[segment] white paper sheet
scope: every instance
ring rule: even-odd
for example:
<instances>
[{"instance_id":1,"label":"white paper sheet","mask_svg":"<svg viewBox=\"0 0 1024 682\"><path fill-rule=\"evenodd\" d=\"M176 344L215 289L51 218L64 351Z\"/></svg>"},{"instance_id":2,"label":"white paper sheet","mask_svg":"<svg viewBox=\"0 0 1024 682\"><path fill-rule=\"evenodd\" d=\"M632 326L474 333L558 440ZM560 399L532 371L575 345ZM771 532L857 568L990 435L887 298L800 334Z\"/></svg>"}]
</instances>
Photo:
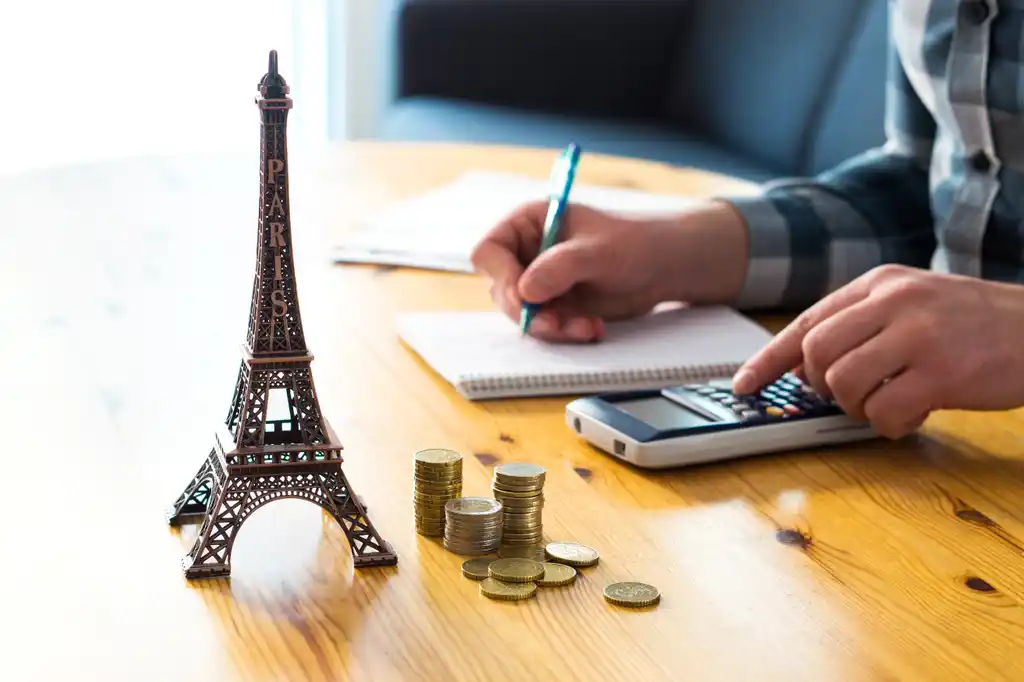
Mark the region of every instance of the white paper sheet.
<instances>
[{"instance_id":1,"label":"white paper sheet","mask_svg":"<svg viewBox=\"0 0 1024 682\"><path fill-rule=\"evenodd\" d=\"M472 172L445 186L397 204L376 216L360 228L354 236L335 247L331 256L336 262L373 263L471 273L470 253L486 232L519 205L545 197L548 190L547 181L519 175L485 172ZM656 194L619 188L578 184L573 187L571 201L610 211L632 213L666 213L681 210L695 203L692 197Z\"/></svg>"}]
</instances>

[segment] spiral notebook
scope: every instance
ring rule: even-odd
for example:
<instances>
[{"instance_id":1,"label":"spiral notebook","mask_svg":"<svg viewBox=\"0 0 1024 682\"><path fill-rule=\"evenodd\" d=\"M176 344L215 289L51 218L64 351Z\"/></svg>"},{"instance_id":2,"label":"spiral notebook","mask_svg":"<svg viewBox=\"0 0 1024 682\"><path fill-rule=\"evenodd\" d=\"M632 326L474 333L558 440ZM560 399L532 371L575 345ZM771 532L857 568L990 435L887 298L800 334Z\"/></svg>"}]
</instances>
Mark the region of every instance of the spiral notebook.
<instances>
[{"instance_id":1,"label":"spiral notebook","mask_svg":"<svg viewBox=\"0 0 1024 682\"><path fill-rule=\"evenodd\" d=\"M397 331L403 342L462 395L470 400L551 395L562 395L656 388L732 376L742 363L771 340L771 334L754 321L727 307L710 306L694 308L681 307L653 313L633 320L608 324L606 339L594 344L555 344L521 336L518 326L501 313L452 311L404 313L397 317Z\"/></svg>"}]
</instances>

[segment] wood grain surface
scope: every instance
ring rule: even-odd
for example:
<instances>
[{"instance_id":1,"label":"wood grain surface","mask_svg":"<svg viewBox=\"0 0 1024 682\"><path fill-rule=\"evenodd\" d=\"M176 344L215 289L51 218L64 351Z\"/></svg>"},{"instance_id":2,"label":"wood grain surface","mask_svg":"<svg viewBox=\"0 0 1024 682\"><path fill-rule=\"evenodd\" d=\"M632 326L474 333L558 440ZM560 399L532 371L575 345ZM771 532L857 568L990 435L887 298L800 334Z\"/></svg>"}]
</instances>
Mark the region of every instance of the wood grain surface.
<instances>
[{"instance_id":1,"label":"wood grain surface","mask_svg":"<svg viewBox=\"0 0 1024 682\"><path fill-rule=\"evenodd\" d=\"M344 535L316 506L300 501L275 501L245 523L234 548L231 578L188 583L179 564L197 529L169 529L162 514L209 451L214 426L227 412L245 330L255 252L258 148L249 156L138 159L25 174L0 183L3 224L0 270L1 427L6 437L3 497L0 668L2 680L815 680L1024 680L1024 421L1020 413L937 413L911 438L816 452L790 453L661 473L636 471L581 444L563 422L564 398L473 403L461 399L395 338L391 316L406 309L490 309L486 285L479 277L366 266L332 266L326 255L333 240L385 204L481 168L547 176L554 150L361 144L291 155L291 192L299 294L320 402L345 446L346 471L379 530L400 555L398 567L353 570ZM487 494L494 464L522 459L547 467L545 529L548 538L583 542L601 551L601 561L569 588L544 588L527 603L498 603L479 596L477 584L460 576L461 559L414 532L411 494L412 454L427 447L450 447L465 454L464 494ZM743 183L659 164L586 156L580 181L698 195L750 191ZM648 581L663 591L660 607L634 612L610 606L600 597L605 584L622 580Z\"/></svg>"}]
</instances>

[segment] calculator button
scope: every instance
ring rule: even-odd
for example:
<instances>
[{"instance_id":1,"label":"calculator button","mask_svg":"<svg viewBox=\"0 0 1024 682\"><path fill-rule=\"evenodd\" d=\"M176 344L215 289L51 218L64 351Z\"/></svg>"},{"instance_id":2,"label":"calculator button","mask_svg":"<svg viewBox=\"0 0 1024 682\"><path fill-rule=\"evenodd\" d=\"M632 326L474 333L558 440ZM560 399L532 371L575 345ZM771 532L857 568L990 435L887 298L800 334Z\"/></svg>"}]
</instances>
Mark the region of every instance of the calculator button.
<instances>
[{"instance_id":1,"label":"calculator button","mask_svg":"<svg viewBox=\"0 0 1024 682\"><path fill-rule=\"evenodd\" d=\"M728 406L732 405L737 402L735 398L731 396L727 395L718 399L718 402L724 406Z\"/></svg>"},{"instance_id":2,"label":"calculator button","mask_svg":"<svg viewBox=\"0 0 1024 682\"><path fill-rule=\"evenodd\" d=\"M785 398L779 397L771 400L771 403L780 408L784 408L790 402Z\"/></svg>"},{"instance_id":3,"label":"calculator button","mask_svg":"<svg viewBox=\"0 0 1024 682\"><path fill-rule=\"evenodd\" d=\"M748 403L744 402L737 402L731 406L731 407L734 412L741 414L746 411L750 411L751 407Z\"/></svg>"},{"instance_id":4,"label":"calculator button","mask_svg":"<svg viewBox=\"0 0 1024 682\"><path fill-rule=\"evenodd\" d=\"M710 395L718 392L718 390L711 387L703 386L695 390L699 395Z\"/></svg>"},{"instance_id":5,"label":"calculator button","mask_svg":"<svg viewBox=\"0 0 1024 682\"><path fill-rule=\"evenodd\" d=\"M760 412L753 410L747 410L738 415L745 421L751 421L760 420L763 416Z\"/></svg>"},{"instance_id":6,"label":"calculator button","mask_svg":"<svg viewBox=\"0 0 1024 682\"><path fill-rule=\"evenodd\" d=\"M802 411L799 408L791 404L788 404L782 407L784 411L789 414L798 414Z\"/></svg>"},{"instance_id":7,"label":"calculator button","mask_svg":"<svg viewBox=\"0 0 1024 682\"><path fill-rule=\"evenodd\" d=\"M717 392L710 394L710 398L720 401L724 399L732 398L731 394L722 392Z\"/></svg>"},{"instance_id":8,"label":"calculator button","mask_svg":"<svg viewBox=\"0 0 1024 682\"><path fill-rule=\"evenodd\" d=\"M689 391L697 391L704 387L700 384L686 384L682 388Z\"/></svg>"},{"instance_id":9,"label":"calculator button","mask_svg":"<svg viewBox=\"0 0 1024 682\"><path fill-rule=\"evenodd\" d=\"M765 413L771 416L776 417L780 417L785 414L781 407L775 406L774 405L766 408Z\"/></svg>"}]
</instances>

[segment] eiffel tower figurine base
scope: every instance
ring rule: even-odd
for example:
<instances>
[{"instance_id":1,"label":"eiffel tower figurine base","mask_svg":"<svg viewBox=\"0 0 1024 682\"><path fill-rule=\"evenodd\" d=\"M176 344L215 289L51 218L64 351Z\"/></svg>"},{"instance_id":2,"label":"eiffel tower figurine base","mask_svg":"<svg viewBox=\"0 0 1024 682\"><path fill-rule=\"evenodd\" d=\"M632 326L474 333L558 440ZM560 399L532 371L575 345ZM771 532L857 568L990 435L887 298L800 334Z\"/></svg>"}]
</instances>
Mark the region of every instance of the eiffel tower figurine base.
<instances>
[{"instance_id":1,"label":"eiffel tower figurine base","mask_svg":"<svg viewBox=\"0 0 1024 682\"><path fill-rule=\"evenodd\" d=\"M397 564L397 556L389 544L381 538L368 517L364 506L350 486L335 448L326 454L323 446L315 447L316 453L325 459L300 460L306 453L284 446L260 448L262 456L247 456L248 464L227 464L238 459L236 450L225 453L224 443L231 443L229 433L218 432L215 445L195 476L167 513L167 522L173 526L202 522L201 529L190 551L183 559L184 576L188 579L223 577L230 575L230 557L234 539L245 520L260 507L275 500L289 498L305 499L319 506L336 520L346 534L356 568ZM260 462L281 459L281 450L288 450L292 463L265 465Z\"/></svg>"}]
</instances>

